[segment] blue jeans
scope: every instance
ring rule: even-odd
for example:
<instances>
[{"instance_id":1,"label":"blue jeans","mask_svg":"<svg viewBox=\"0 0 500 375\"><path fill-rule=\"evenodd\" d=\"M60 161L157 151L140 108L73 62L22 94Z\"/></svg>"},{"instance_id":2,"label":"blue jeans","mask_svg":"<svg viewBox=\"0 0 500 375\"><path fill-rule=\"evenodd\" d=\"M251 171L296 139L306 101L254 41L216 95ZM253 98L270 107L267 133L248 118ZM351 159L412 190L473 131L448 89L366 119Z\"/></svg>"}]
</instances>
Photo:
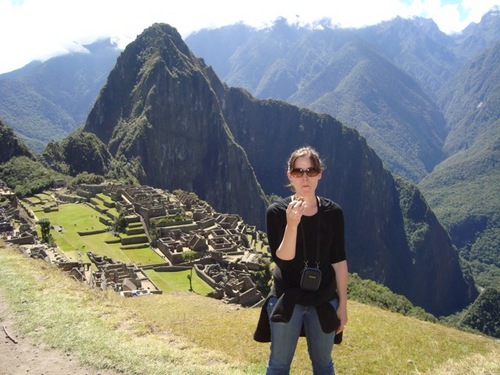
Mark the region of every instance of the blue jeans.
<instances>
[{"instance_id":1,"label":"blue jeans","mask_svg":"<svg viewBox=\"0 0 500 375\"><path fill-rule=\"evenodd\" d=\"M333 349L335 333L326 334L322 331L315 307L309 307L301 305L296 305L289 323L275 322L270 321L271 329L271 352L266 371L266 375L282 375L289 374L290 370L290 366L294 355L303 323L305 330L309 355L312 363L313 371L313 375L335 375L334 366L331 353ZM277 301L278 300L272 296L267 305L268 316L271 316L271 313ZM330 302L336 311L338 307L338 300L336 299Z\"/></svg>"}]
</instances>

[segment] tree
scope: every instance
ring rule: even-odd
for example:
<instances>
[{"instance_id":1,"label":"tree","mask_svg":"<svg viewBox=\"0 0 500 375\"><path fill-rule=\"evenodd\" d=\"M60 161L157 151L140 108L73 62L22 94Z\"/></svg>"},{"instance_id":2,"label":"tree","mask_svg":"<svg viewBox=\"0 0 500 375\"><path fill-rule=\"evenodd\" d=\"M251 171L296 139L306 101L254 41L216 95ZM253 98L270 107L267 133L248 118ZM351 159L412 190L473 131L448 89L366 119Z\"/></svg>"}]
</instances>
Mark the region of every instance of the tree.
<instances>
[{"instance_id":1,"label":"tree","mask_svg":"<svg viewBox=\"0 0 500 375\"><path fill-rule=\"evenodd\" d=\"M194 251L188 250L190 251L184 251L182 254L184 261L187 263L194 261L196 259L196 255ZM190 292L194 291L192 285L192 276L193 266L191 265L190 273L187 277L189 281L189 286L190 284L189 290Z\"/></svg>"},{"instance_id":2,"label":"tree","mask_svg":"<svg viewBox=\"0 0 500 375\"><path fill-rule=\"evenodd\" d=\"M115 221L113 226L115 231L119 233L124 233L128 225L128 222L126 217L123 211Z\"/></svg>"},{"instance_id":3,"label":"tree","mask_svg":"<svg viewBox=\"0 0 500 375\"><path fill-rule=\"evenodd\" d=\"M42 237L42 242L47 243L49 243L50 237L50 220L47 218L41 218L38 222L39 226L40 225Z\"/></svg>"},{"instance_id":4,"label":"tree","mask_svg":"<svg viewBox=\"0 0 500 375\"><path fill-rule=\"evenodd\" d=\"M500 338L500 313L498 307L500 304L500 290L493 288L486 288L469 308L460 325L475 329L483 333L496 338Z\"/></svg>"}]
</instances>

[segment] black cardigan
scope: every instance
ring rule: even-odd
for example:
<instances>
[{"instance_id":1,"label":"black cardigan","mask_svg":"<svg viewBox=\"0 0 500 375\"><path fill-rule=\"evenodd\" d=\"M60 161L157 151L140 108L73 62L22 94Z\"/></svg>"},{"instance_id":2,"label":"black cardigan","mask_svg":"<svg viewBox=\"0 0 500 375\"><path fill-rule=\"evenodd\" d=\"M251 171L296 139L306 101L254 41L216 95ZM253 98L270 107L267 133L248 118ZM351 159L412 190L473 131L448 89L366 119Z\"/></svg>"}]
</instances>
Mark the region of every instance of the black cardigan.
<instances>
[{"instance_id":1,"label":"black cardigan","mask_svg":"<svg viewBox=\"0 0 500 375\"><path fill-rule=\"evenodd\" d=\"M297 234L296 253L293 260L283 260L276 257L276 252L282 240L287 223L286 210L291 198L289 197L270 205L266 214L266 223L269 245L272 259L276 265L273 271L273 295L279 297L284 290L292 288L299 288L302 271L304 267L304 250L310 267L316 267L316 262L319 261L322 274L322 280L320 289L326 289L335 292L336 286L335 274L332 265L346 259L344 241L344 221L342 209L339 205L332 201L323 197L319 198L318 211L314 216L302 216ZM335 293L330 297L335 298ZM331 283L335 283L332 288Z\"/></svg>"},{"instance_id":2,"label":"black cardigan","mask_svg":"<svg viewBox=\"0 0 500 375\"><path fill-rule=\"evenodd\" d=\"M271 342L270 320L274 322L283 322L285 323L289 321L293 312L296 303L311 306L315 306L322 330L326 333L332 333L339 327L340 323L337 314L335 310L329 301L325 301L317 292L304 291L300 289L289 289L283 293L277 302L269 318L267 308L271 293L266 299L262 307L258 322L257 327L254 333L254 340L258 342ZM335 344L340 344L342 341L342 332L336 335L335 340ZM301 336L305 336L304 328L302 326Z\"/></svg>"},{"instance_id":3,"label":"black cardigan","mask_svg":"<svg viewBox=\"0 0 500 375\"><path fill-rule=\"evenodd\" d=\"M288 322L296 304L316 307L322 330L326 333L334 332L340 324L336 311L330 303L332 299L337 298L335 276L331 264L345 260L344 239L344 225L342 209L334 202L325 198L319 198L318 213L311 217L303 217L300 225L305 225L306 233L306 239L298 233L296 259L289 261L284 261L276 258L276 250L280 243L286 224L286 208L291 199L290 197L273 204L268 208L266 216L267 230L272 257L276 264L273 274L274 281L271 291L262 308L256 330L254 334L254 339L259 342L270 342L270 320L277 322ZM314 292L301 290L299 286L300 280L300 273L303 267L303 250L304 242L308 242L307 255L311 264L316 260L317 238L317 233L318 222L322 228L320 232L321 266L323 276L320 289ZM267 311L267 304L272 295L279 299L269 318ZM343 335L339 334L336 338L336 343L340 343Z\"/></svg>"}]
</instances>

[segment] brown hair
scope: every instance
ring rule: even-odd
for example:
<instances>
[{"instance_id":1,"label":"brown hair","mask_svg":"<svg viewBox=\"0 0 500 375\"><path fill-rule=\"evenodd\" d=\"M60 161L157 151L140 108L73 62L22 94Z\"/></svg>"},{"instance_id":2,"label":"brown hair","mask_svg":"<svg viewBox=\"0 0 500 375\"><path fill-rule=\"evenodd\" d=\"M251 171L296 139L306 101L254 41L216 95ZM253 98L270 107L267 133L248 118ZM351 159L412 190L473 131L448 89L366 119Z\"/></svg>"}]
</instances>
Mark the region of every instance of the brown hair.
<instances>
[{"instance_id":1,"label":"brown hair","mask_svg":"<svg viewBox=\"0 0 500 375\"><path fill-rule=\"evenodd\" d=\"M309 157L312 163L312 166L316 169L323 171L325 168L323 161L321 160L317 151L313 148L309 146L304 146L292 152L292 153L288 160L287 167L288 172L294 168L294 164L297 159L301 157Z\"/></svg>"},{"instance_id":2,"label":"brown hair","mask_svg":"<svg viewBox=\"0 0 500 375\"><path fill-rule=\"evenodd\" d=\"M318 153L315 149L309 146L304 146L292 152L288 160L287 165L287 171L291 171L294 167L295 162L298 158L303 157L307 157L311 160L313 168L323 171L326 168ZM294 191L293 184L289 183L284 186Z\"/></svg>"}]
</instances>

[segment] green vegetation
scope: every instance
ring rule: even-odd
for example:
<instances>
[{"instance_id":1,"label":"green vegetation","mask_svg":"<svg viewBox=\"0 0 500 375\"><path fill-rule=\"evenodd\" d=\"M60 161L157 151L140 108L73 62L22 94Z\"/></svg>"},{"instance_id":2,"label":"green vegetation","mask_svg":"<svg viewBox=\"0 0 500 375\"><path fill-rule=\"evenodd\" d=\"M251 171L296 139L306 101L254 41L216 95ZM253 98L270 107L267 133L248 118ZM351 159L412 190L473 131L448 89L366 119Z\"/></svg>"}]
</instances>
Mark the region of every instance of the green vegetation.
<instances>
[{"instance_id":1,"label":"green vegetation","mask_svg":"<svg viewBox=\"0 0 500 375\"><path fill-rule=\"evenodd\" d=\"M42 154L44 163L54 170L66 175L77 176L74 183L98 183L104 180L104 176L108 179L116 180L131 184L137 183L137 179L133 176L140 176L141 167L136 159L128 163L125 159L118 161L110 154L107 148L95 134L86 132L79 128L60 142L50 141ZM85 164L91 165L92 169L89 171Z\"/></svg>"},{"instance_id":2,"label":"green vegetation","mask_svg":"<svg viewBox=\"0 0 500 375\"><path fill-rule=\"evenodd\" d=\"M263 296L267 296L271 289L271 280L272 276L271 269L271 264L266 261L264 265L264 269L259 271L252 271L250 272L254 281L256 288L261 292Z\"/></svg>"},{"instance_id":3,"label":"green vegetation","mask_svg":"<svg viewBox=\"0 0 500 375\"><path fill-rule=\"evenodd\" d=\"M44 160L49 167L54 170L64 174L69 175L70 171L70 167L63 159L63 153L64 151L60 143L53 140L51 140L46 146L42 154L41 155Z\"/></svg>"},{"instance_id":4,"label":"green vegetation","mask_svg":"<svg viewBox=\"0 0 500 375\"><path fill-rule=\"evenodd\" d=\"M470 327L493 337L500 338L500 312L497 307L500 306L500 291L493 288L486 288L467 311L461 323L462 326Z\"/></svg>"},{"instance_id":5,"label":"green vegetation","mask_svg":"<svg viewBox=\"0 0 500 375\"><path fill-rule=\"evenodd\" d=\"M75 186L81 184L100 184L104 182L105 182L105 180L103 176L97 175L93 173L83 172L77 175L71 182L70 186Z\"/></svg>"},{"instance_id":6,"label":"green vegetation","mask_svg":"<svg viewBox=\"0 0 500 375\"><path fill-rule=\"evenodd\" d=\"M0 119L0 143L2 146L0 149L0 164L7 162L10 158L18 156L26 156L30 158L34 158L34 156L25 144L19 141L15 135L13 129L9 127L4 125L2 119Z\"/></svg>"},{"instance_id":7,"label":"green vegetation","mask_svg":"<svg viewBox=\"0 0 500 375\"><path fill-rule=\"evenodd\" d=\"M22 197L40 193L53 186L54 179L59 178L63 178L64 176L43 166L42 163L33 160L25 156L12 157L7 163L0 164L0 180L5 182L7 186L16 187L13 189L17 196Z\"/></svg>"},{"instance_id":8,"label":"green vegetation","mask_svg":"<svg viewBox=\"0 0 500 375\"><path fill-rule=\"evenodd\" d=\"M424 193L430 205L438 218L448 230L462 258L469 263L477 284L481 287L492 287L497 288L500 284L500 201L500 170L495 162L499 156L498 145L500 141L500 136L498 132L499 120L484 127L483 132L477 136L476 142L469 148L458 152L439 165L435 170L420 182L419 186ZM461 141L464 134L461 132L457 134L457 141Z\"/></svg>"},{"instance_id":9,"label":"green vegetation","mask_svg":"<svg viewBox=\"0 0 500 375\"><path fill-rule=\"evenodd\" d=\"M422 309L413 305L406 297L394 293L388 288L373 281L362 279L355 273L349 275L348 291L349 299L355 300L362 303L377 306L383 309L402 314L408 316L412 316L424 320L433 322L437 322L437 319L431 314L427 313Z\"/></svg>"},{"instance_id":10,"label":"green vegetation","mask_svg":"<svg viewBox=\"0 0 500 375\"><path fill-rule=\"evenodd\" d=\"M476 284L482 287L498 287L500 279L500 267L492 265L477 261L472 261L468 262L464 262L471 270L471 272L475 275L474 278Z\"/></svg>"},{"instance_id":11,"label":"green vegetation","mask_svg":"<svg viewBox=\"0 0 500 375\"><path fill-rule=\"evenodd\" d=\"M144 375L165 373L176 374L263 374L270 346L253 341L252 336L260 309L246 309L188 292L175 292L136 298L123 298L114 293L91 289L65 275L54 266L43 261L27 259L14 248L0 248L0 289L13 310L18 330L23 336L65 351L76 353L82 363L104 369L113 369L130 375L139 374ZM497 343L492 339L409 317L352 301L349 305L349 321L342 344L333 349L338 374L422 374L445 375L493 374L500 372L500 349ZM293 374L308 374L311 370L304 341L300 339L292 370Z\"/></svg>"},{"instance_id":12,"label":"green vegetation","mask_svg":"<svg viewBox=\"0 0 500 375\"><path fill-rule=\"evenodd\" d=\"M50 220L46 218L43 218L38 221L38 225L39 225L41 230L42 240L44 243L48 243L49 242L50 228Z\"/></svg>"},{"instance_id":13,"label":"green vegetation","mask_svg":"<svg viewBox=\"0 0 500 375\"><path fill-rule=\"evenodd\" d=\"M74 175L84 172L94 173L98 175L104 175L108 170L112 157L106 147L102 142L95 134L82 131L80 128L72 133L62 141L60 147L54 147L46 150L44 155L45 159L50 150L50 157L53 162L51 166L57 170L62 160L64 162L64 166L69 165L69 174ZM92 165L93 170L87 170L83 165ZM63 154L56 154L60 152Z\"/></svg>"},{"instance_id":14,"label":"green vegetation","mask_svg":"<svg viewBox=\"0 0 500 375\"><path fill-rule=\"evenodd\" d=\"M423 243L429 232L429 222L426 217L429 214L430 208L425 205L420 192L414 185L400 177L396 177L397 184L400 200L400 205L403 215L405 226L405 230L410 250L414 253L418 250L419 244Z\"/></svg>"},{"instance_id":15,"label":"green vegetation","mask_svg":"<svg viewBox=\"0 0 500 375\"><path fill-rule=\"evenodd\" d=\"M88 205L84 204L63 204L58 206L58 211L43 212L43 207L31 207L37 217L43 217L49 219L52 226L57 226L60 230L53 230L52 235L55 242L61 249L69 259L76 261L81 260L88 262L89 260L86 254L89 251L100 255L104 255L121 262L143 265L164 263L164 260L157 254L149 248L145 248L125 251L121 249L121 243L115 241L120 239L114 236L111 231L107 231L108 227L99 221L100 214ZM79 232L92 232L100 230L105 232L88 235L80 235Z\"/></svg>"}]
</instances>

